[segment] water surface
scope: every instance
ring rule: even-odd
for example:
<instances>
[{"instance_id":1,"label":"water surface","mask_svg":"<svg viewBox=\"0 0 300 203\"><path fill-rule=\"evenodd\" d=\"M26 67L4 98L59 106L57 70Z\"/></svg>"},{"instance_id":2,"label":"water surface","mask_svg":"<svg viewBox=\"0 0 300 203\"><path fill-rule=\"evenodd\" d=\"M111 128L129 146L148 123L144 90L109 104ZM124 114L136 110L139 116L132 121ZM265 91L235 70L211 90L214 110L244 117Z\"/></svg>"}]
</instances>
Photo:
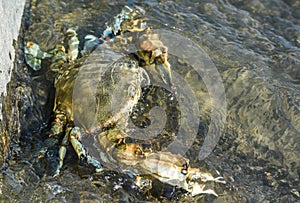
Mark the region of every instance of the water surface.
<instances>
[{"instance_id":1,"label":"water surface","mask_svg":"<svg viewBox=\"0 0 300 203\"><path fill-rule=\"evenodd\" d=\"M81 202L91 201L95 202L124 201L145 201L160 200L190 202L300 202L300 177L300 126L299 122L300 100L299 80L300 56L300 2L291 0L272 0L238 1L231 0L193 1L88 1L73 0L68 1L42 0L27 3L23 26L25 30L24 39L35 41L44 50L50 50L63 39L65 30L71 26L77 26L80 41L87 34L99 35L106 21L120 12L124 5L139 5L145 9L148 23L155 28L161 28L177 32L190 39L204 50L214 62L221 76L226 91L227 113L226 127L213 153L203 161L198 161L197 156L209 125L210 117L209 95L204 83L195 83L194 87L198 87L199 108L202 120L197 138L185 157L191 158L191 164L215 175L217 170L229 183L225 185L209 185L219 194L218 198L206 195L193 197L187 196L185 192L165 186L163 191L156 189L146 194L141 193L133 186L133 180L125 174L120 174L113 171L100 175L92 175L75 161L71 151L67 157L63 173L58 178L46 178L45 164L32 161L37 149L41 146L47 135L47 126L52 118L53 89L51 79L45 76L46 68L36 73L22 63L17 67L27 72L28 77L19 82L24 85L15 89L19 96L19 114L20 129L15 131L20 139L12 143L12 152L8 168L1 174L0 188L1 200L13 202ZM182 73L190 77L194 74Z\"/></svg>"}]
</instances>

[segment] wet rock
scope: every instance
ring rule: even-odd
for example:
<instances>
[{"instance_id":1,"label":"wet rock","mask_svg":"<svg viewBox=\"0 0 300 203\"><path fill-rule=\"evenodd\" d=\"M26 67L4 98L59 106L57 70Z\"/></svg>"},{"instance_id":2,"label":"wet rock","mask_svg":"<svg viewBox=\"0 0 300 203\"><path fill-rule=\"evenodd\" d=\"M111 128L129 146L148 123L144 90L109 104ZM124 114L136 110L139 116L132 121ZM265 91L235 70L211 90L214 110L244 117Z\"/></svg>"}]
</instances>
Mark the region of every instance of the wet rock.
<instances>
[{"instance_id":1,"label":"wet rock","mask_svg":"<svg viewBox=\"0 0 300 203\"><path fill-rule=\"evenodd\" d=\"M1 120L0 131L1 136L0 143L0 169L3 164L9 150L10 137L10 133L6 131L6 123L8 119L3 117L3 116L7 117L8 116L5 111L2 116L2 109L3 103L10 102L3 98L7 94L6 87L7 84L10 80L11 75L14 64L15 59L15 55L16 41L18 38L19 31L21 23L21 19L25 2L25 0L18 0L13 2L9 1L2 2L0 6L0 15L1 19L7 19L1 23L0 28L0 33L1 37L0 44L1 49L0 56L0 68L1 66L0 75L0 81L1 79L0 88L0 122Z\"/></svg>"}]
</instances>

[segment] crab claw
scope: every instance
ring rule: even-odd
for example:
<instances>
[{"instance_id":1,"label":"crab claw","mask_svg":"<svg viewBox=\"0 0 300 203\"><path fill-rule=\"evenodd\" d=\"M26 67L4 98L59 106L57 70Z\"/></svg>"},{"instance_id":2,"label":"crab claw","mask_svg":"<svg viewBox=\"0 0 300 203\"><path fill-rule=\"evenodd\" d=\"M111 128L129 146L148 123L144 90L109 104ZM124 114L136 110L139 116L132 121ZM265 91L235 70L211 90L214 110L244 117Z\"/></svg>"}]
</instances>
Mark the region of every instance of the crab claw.
<instances>
[{"instance_id":1,"label":"crab claw","mask_svg":"<svg viewBox=\"0 0 300 203\"><path fill-rule=\"evenodd\" d=\"M199 169L195 168L190 168L189 174L189 178L192 180L200 179L202 182L213 181L211 182L216 182L220 183L225 184L226 182L223 177L219 176L221 177L215 177L217 178L213 177L210 173L204 173L199 171Z\"/></svg>"},{"instance_id":2,"label":"crab claw","mask_svg":"<svg viewBox=\"0 0 300 203\"><path fill-rule=\"evenodd\" d=\"M51 54L49 54L43 51L41 51L39 45L33 42L27 42L25 45L24 51L25 55L25 60L28 65L35 71L40 70L41 66L41 59L48 58L54 56Z\"/></svg>"},{"instance_id":3,"label":"crab claw","mask_svg":"<svg viewBox=\"0 0 300 203\"><path fill-rule=\"evenodd\" d=\"M172 78L171 74L170 65L166 60L164 64L163 64L159 62L156 62L155 69L156 67L156 69L159 73L164 83L170 86L172 86Z\"/></svg>"},{"instance_id":4,"label":"crab claw","mask_svg":"<svg viewBox=\"0 0 300 203\"><path fill-rule=\"evenodd\" d=\"M97 37L93 35L86 35L85 38L84 48L81 52L81 55L85 55L88 54L94 50L100 43L100 39Z\"/></svg>"},{"instance_id":5,"label":"crab claw","mask_svg":"<svg viewBox=\"0 0 300 203\"><path fill-rule=\"evenodd\" d=\"M205 190L204 191L205 185L200 185L202 184L195 183L192 188L192 189L189 190L189 191L193 197L194 196L195 196L199 194L211 194L217 197L219 196L211 189Z\"/></svg>"},{"instance_id":6,"label":"crab claw","mask_svg":"<svg viewBox=\"0 0 300 203\"><path fill-rule=\"evenodd\" d=\"M213 177L210 173L206 173L200 172L201 171L197 168L191 168L190 167L188 177L189 175L188 187L185 189L188 191L194 196L200 194L211 194L217 197L218 196L213 189L204 190L205 185L203 184L199 184L198 182L194 182L198 180L199 180L204 183L208 181L221 183L223 184L227 183L226 182L223 177Z\"/></svg>"}]
</instances>

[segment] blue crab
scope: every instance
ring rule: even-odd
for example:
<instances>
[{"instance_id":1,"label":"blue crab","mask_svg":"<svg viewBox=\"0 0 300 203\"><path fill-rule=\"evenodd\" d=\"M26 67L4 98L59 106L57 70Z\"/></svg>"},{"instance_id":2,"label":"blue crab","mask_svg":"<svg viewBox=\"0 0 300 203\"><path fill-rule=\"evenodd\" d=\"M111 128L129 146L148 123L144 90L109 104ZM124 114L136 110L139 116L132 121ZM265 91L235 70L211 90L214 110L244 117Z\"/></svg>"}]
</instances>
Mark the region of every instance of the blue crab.
<instances>
[{"instance_id":1,"label":"blue crab","mask_svg":"<svg viewBox=\"0 0 300 203\"><path fill-rule=\"evenodd\" d=\"M214 178L211 174L202 172L198 169L190 167L188 159L178 155L167 152L153 152L138 143L126 143L128 137L127 130L128 120L133 108L137 103L142 93L141 86L149 84L150 80L146 70L140 66L140 60L146 65L155 64L156 69L166 83L172 85L170 66L167 59L167 49L156 35L151 34L150 30L145 30L145 24L140 18L142 12L140 8L134 9L125 7L119 15L109 24L100 38L90 35L86 36L86 42L81 54L88 57L87 61L83 63L85 58L77 59L79 42L76 36L76 29L69 29L67 32L69 48L67 55L62 45L57 45L55 50L48 54L42 51L32 41L25 49L27 64L35 69L40 69L40 60L46 57L52 57L51 70L58 72L55 82L56 93L54 110L55 118L51 126L51 137L58 137L64 134L59 151L59 163L54 175L59 175L62 168L68 144L71 144L79 158L84 160L96 168L96 172L104 171L103 164L107 168L130 172L137 176L137 183L141 188L145 183L142 175L150 175L165 183L182 188L194 195L207 193L218 196L212 189L204 189L204 182L211 181L225 183L222 177ZM96 84L97 100L96 113L91 115L98 118L89 126L83 122L82 126L75 125L74 111L85 113L79 105L74 105L74 91L80 70L90 71L92 75L96 73L99 64L103 64L97 77L101 80ZM140 50L133 54L117 54L121 49L115 49L115 43L110 43L116 36L126 32L145 32L140 38ZM113 110L108 107L112 99L112 92L118 91L122 93L121 99L118 106ZM99 52L105 54L106 58L99 57ZM47 146L40 153L45 153Z\"/></svg>"}]
</instances>

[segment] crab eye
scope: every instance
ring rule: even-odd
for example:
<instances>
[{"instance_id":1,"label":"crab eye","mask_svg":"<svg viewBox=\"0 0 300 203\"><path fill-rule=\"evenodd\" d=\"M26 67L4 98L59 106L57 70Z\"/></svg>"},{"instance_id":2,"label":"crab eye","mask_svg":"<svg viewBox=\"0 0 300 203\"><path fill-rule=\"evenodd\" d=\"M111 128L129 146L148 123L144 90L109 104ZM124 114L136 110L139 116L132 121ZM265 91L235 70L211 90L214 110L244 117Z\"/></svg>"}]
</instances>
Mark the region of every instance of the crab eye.
<instances>
[{"instance_id":1,"label":"crab eye","mask_svg":"<svg viewBox=\"0 0 300 203\"><path fill-rule=\"evenodd\" d=\"M181 172L181 174L186 175L187 175L188 171L184 169L182 169Z\"/></svg>"},{"instance_id":2,"label":"crab eye","mask_svg":"<svg viewBox=\"0 0 300 203\"><path fill-rule=\"evenodd\" d=\"M184 164L183 165L181 171L181 172L183 175L187 175L188 173L188 164L186 163Z\"/></svg>"}]
</instances>

